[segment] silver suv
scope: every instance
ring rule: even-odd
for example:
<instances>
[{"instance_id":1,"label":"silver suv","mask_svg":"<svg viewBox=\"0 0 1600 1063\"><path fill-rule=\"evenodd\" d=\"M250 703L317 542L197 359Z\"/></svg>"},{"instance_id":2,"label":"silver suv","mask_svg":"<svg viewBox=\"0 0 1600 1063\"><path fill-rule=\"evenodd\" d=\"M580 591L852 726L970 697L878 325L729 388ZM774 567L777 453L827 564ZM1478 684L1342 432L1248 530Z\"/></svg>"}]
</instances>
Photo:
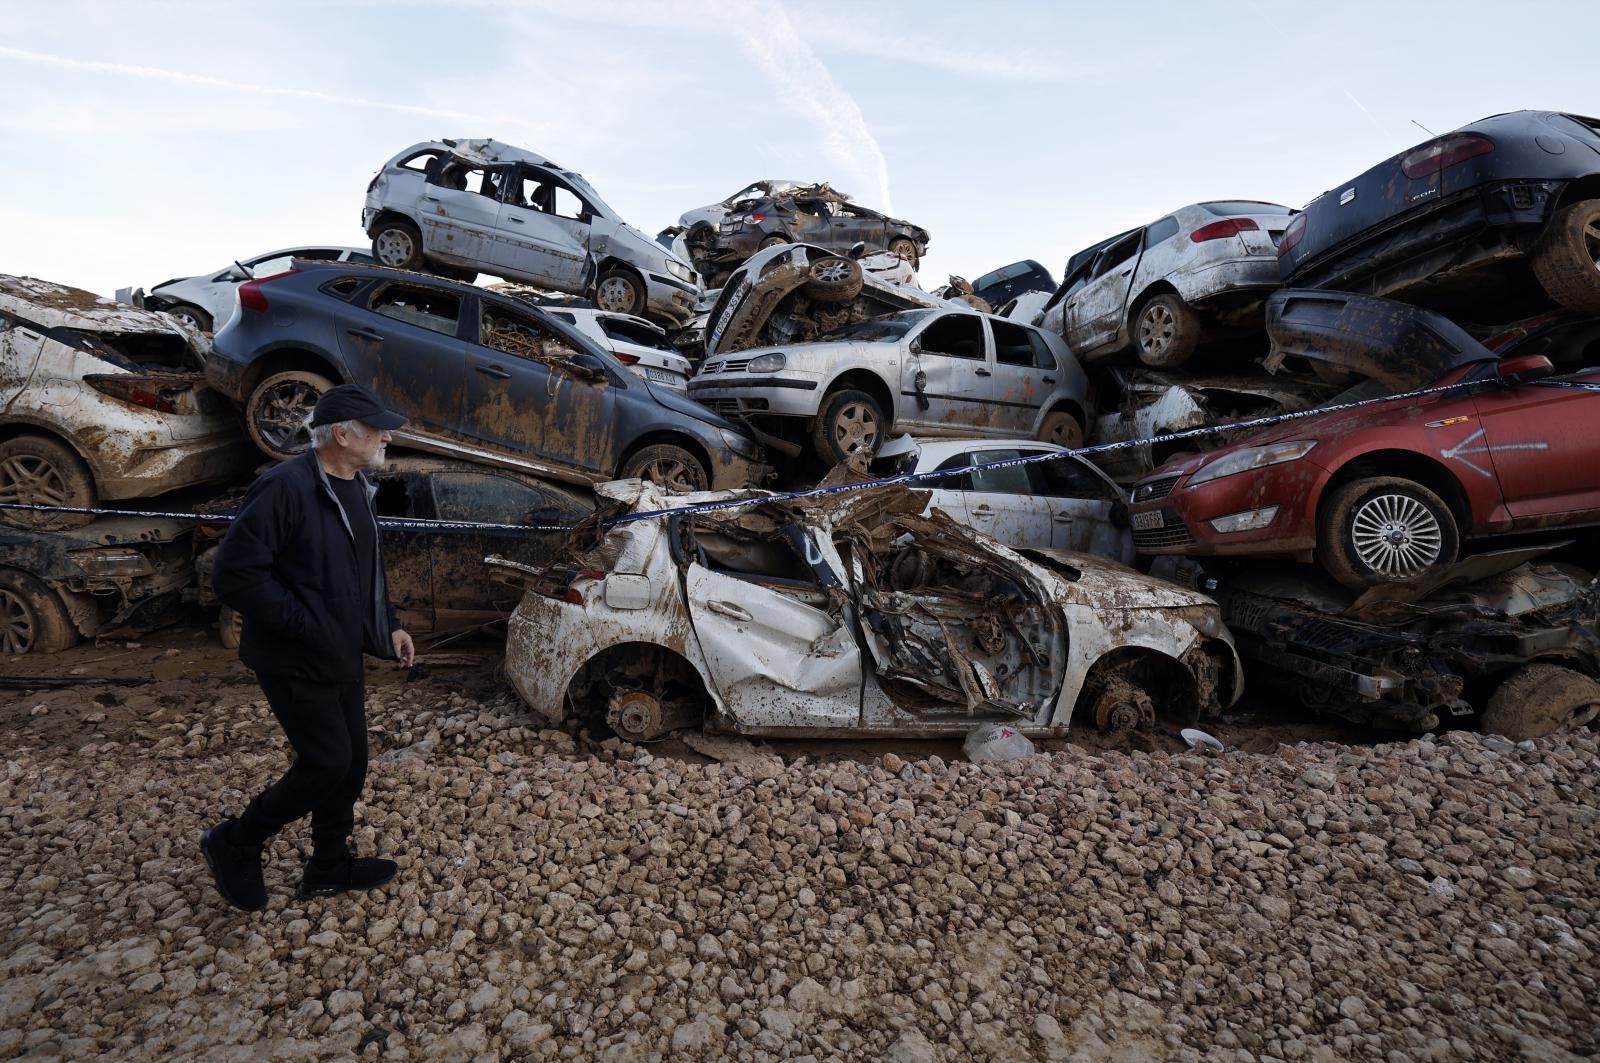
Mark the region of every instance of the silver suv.
<instances>
[{"instance_id":1,"label":"silver suv","mask_svg":"<svg viewBox=\"0 0 1600 1063\"><path fill-rule=\"evenodd\" d=\"M708 359L689 386L689 396L723 414L741 414L778 436L802 422L819 457L834 464L859 451L873 453L891 430L919 435L1013 437L1028 436L1073 448L1083 445L1086 405L1086 376L1061 338L1032 327L968 309L911 309L845 325L812 342L749 349Z\"/></svg>"},{"instance_id":2,"label":"silver suv","mask_svg":"<svg viewBox=\"0 0 1600 1063\"><path fill-rule=\"evenodd\" d=\"M369 183L362 220L379 264L404 269L432 268L443 275L471 282L481 272L551 290L588 296L603 311L645 316L681 325L691 319L702 286L691 265L624 222L580 175L535 154L489 139L417 143L390 160Z\"/></svg>"}]
</instances>

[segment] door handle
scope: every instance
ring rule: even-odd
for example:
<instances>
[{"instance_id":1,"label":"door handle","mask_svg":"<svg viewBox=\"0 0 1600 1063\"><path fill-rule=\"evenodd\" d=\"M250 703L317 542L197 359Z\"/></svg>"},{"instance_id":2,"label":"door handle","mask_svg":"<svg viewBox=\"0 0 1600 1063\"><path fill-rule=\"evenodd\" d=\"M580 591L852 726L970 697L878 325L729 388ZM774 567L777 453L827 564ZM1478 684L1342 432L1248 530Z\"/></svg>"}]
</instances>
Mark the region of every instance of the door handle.
<instances>
[{"instance_id":1,"label":"door handle","mask_svg":"<svg viewBox=\"0 0 1600 1063\"><path fill-rule=\"evenodd\" d=\"M385 339L383 335L371 329L365 328L349 328L347 331L349 335L361 339L369 340L375 342L381 342Z\"/></svg>"},{"instance_id":2,"label":"door handle","mask_svg":"<svg viewBox=\"0 0 1600 1063\"><path fill-rule=\"evenodd\" d=\"M974 371L976 375L986 377L991 375L991 372L985 368L980 368Z\"/></svg>"},{"instance_id":3,"label":"door handle","mask_svg":"<svg viewBox=\"0 0 1600 1063\"><path fill-rule=\"evenodd\" d=\"M1057 514L1054 519L1055 524L1069 524L1073 523L1075 518L1072 514Z\"/></svg>"},{"instance_id":4,"label":"door handle","mask_svg":"<svg viewBox=\"0 0 1600 1063\"><path fill-rule=\"evenodd\" d=\"M1042 378L1042 383L1052 384L1056 382L1054 377L1050 376L1046 376Z\"/></svg>"},{"instance_id":5,"label":"door handle","mask_svg":"<svg viewBox=\"0 0 1600 1063\"><path fill-rule=\"evenodd\" d=\"M425 193L422 197L425 201L430 202L440 202L437 196L426 194Z\"/></svg>"},{"instance_id":6,"label":"door handle","mask_svg":"<svg viewBox=\"0 0 1600 1063\"><path fill-rule=\"evenodd\" d=\"M1119 276L1124 277L1128 277L1131 273L1131 269L1125 270L1120 273Z\"/></svg>"},{"instance_id":7,"label":"door handle","mask_svg":"<svg viewBox=\"0 0 1600 1063\"><path fill-rule=\"evenodd\" d=\"M740 621L750 621L753 617L748 611L732 602L718 600L708 602L707 607L712 611Z\"/></svg>"},{"instance_id":8,"label":"door handle","mask_svg":"<svg viewBox=\"0 0 1600 1063\"><path fill-rule=\"evenodd\" d=\"M988 514L992 512L991 507L986 504L981 504L973 508L973 513Z\"/></svg>"},{"instance_id":9,"label":"door handle","mask_svg":"<svg viewBox=\"0 0 1600 1063\"><path fill-rule=\"evenodd\" d=\"M524 219L514 216L509 216L508 221L515 224L524 224Z\"/></svg>"},{"instance_id":10,"label":"door handle","mask_svg":"<svg viewBox=\"0 0 1600 1063\"><path fill-rule=\"evenodd\" d=\"M512 376L509 372L497 366L491 365L480 365L476 367L477 372L496 379L508 379Z\"/></svg>"}]
</instances>

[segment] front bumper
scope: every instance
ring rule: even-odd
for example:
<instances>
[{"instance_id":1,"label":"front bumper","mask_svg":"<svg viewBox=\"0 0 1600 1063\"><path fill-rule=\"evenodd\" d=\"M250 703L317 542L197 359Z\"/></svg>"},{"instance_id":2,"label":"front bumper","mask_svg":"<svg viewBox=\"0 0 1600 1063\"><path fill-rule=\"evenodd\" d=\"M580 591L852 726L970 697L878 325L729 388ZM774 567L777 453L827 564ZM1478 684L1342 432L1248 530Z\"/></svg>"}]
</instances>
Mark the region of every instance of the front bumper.
<instances>
[{"instance_id":1,"label":"front bumper","mask_svg":"<svg viewBox=\"0 0 1600 1063\"><path fill-rule=\"evenodd\" d=\"M1316 548L1316 502L1331 474L1305 457L1295 461L1224 477L1193 487L1186 486L1189 473L1150 476L1135 486L1132 497L1149 496L1130 505L1134 545L1139 553L1149 555L1224 556L1229 555L1279 556L1307 556ZM1211 520L1274 506L1279 510L1269 524L1256 530L1224 533L1214 530Z\"/></svg>"},{"instance_id":2,"label":"front bumper","mask_svg":"<svg viewBox=\"0 0 1600 1063\"><path fill-rule=\"evenodd\" d=\"M643 272L646 289L646 310L649 315L670 320L677 326L687 325L695 317L695 307L701 291L697 286L680 281L672 277L651 272Z\"/></svg>"},{"instance_id":3,"label":"front bumper","mask_svg":"<svg viewBox=\"0 0 1600 1063\"><path fill-rule=\"evenodd\" d=\"M821 396L821 375L788 372L775 376L748 376L737 372L697 378L689 383L688 396L718 412L760 416L796 417L809 418L817 416Z\"/></svg>"}]
</instances>

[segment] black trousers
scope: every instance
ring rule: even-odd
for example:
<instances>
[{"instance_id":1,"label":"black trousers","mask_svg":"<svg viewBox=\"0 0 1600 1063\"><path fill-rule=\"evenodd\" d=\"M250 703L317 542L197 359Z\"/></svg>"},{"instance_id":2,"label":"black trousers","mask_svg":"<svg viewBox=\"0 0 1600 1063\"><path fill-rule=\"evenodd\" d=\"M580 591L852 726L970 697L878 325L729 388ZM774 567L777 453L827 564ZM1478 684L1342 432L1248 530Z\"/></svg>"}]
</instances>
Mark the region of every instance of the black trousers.
<instances>
[{"instance_id":1,"label":"black trousers","mask_svg":"<svg viewBox=\"0 0 1600 1063\"><path fill-rule=\"evenodd\" d=\"M295 760L287 772L252 801L234 829L240 844L260 844L309 812L315 858L330 859L344 854L354 823L354 806L363 789L368 765L368 743L363 683L323 683L258 672L256 676L278 721L295 751Z\"/></svg>"}]
</instances>

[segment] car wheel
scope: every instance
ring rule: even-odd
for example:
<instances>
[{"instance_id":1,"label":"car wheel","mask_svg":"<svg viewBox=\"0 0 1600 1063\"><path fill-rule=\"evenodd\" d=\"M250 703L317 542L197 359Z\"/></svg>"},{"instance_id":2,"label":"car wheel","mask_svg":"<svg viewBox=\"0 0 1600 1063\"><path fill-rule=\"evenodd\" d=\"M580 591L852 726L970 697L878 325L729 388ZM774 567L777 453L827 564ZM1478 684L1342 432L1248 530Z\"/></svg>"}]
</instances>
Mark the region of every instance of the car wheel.
<instances>
[{"instance_id":1,"label":"car wheel","mask_svg":"<svg viewBox=\"0 0 1600 1063\"><path fill-rule=\"evenodd\" d=\"M239 649L242 632L243 618L237 611L225 605L220 608L219 619L219 635L222 646L228 649Z\"/></svg>"},{"instance_id":2,"label":"car wheel","mask_svg":"<svg viewBox=\"0 0 1600 1063\"><path fill-rule=\"evenodd\" d=\"M1107 734L1154 727L1156 719L1154 703L1149 693L1135 683L1125 678L1115 677L1106 681L1095 697L1092 708L1093 719L1098 729Z\"/></svg>"},{"instance_id":3,"label":"car wheel","mask_svg":"<svg viewBox=\"0 0 1600 1063\"><path fill-rule=\"evenodd\" d=\"M815 302L827 304L844 302L854 298L860 293L863 285L863 276L859 263L841 256L827 256L816 260L810 267L805 285L805 294Z\"/></svg>"},{"instance_id":4,"label":"car wheel","mask_svg":"<svg viewBox=\"0 0 1600 1063\"><path fill-rule=\"evenodd\" d=\"M596 283L593 301L597 309L607 312L640 316L645 308L647 298L643 283L633 272L620 267L612 267L602 274Z\"/></svg>"},{"instance_id":5,"label":"car wheel","mask_svg":"<svg viewBox=\"0 0 1600 1063\"><path fill-rule=\"evenodd\" d=\"M906 260L915 271L919 268L920 263L915 242L906 237L897 237L889 242L888 251L898 255Z\"/></svg>"},{"instance_id":6,"label":"car wheel","mask_svg":"<svg viewBox=\"0 0 1600 1063\"><path fill-rule=\"evenodd\" d=\"M1408 582L1455 560L1459 542L1457 524L1447 505L1436 493L1413 481L1392 477L1375 477L1352 482L1337 489L1323 504L1316 553L1325 570L1345 587L1361 588L1384 582Z\"/></svg>"},{"instance_id":7,"label":"car wheel","mask_svg":"<svg viewBox=\"0 0 1600 1063\"><path fill-rule=\"evenodd\" d=\"M417 270L423 267L423 247L420 230L408 220L392 219L380 223L373 233L372 242L373 256L380 265L398 269Z\"/></svg>"},{"instance_id":8,"label":"car wheel","mask_svg":"<svg viewBox=\"0 0 1600 1063\"><path fill-rule=\"evenodd\" d=\"M1590 199L1569 205L1557 211L1532 251L1531 264L1541 285L1553 300L1565 307L1591 313L1600 313L1600 199Z\"/></svg>"},{"instance_id":9,"label":"car wheel","mask_svg":"<svg viewBox=\"0 0 1600 1063\"><path fill-rule=\"evenodd\" d=\"M788 238L780 234L775 234L764 237L760 242L758 246L758 250L764 250L773 247L784 245L790 242Z\"/></svg>"},{"instance_id":10,"label":"car wheel","mask_svg":"<svg viewBox=\"0 0 1600 1063\"><path fill-rule=\"evenodd\" d=\"M1082 424L1074 414L1068 411L1056 411L1047 415L1042 423L1037 437L1040 441L1052 443L1075 450L1083 446L1084 440L1084 430Z\"/></svg>"},{"instance_id":11,"label":"car wheel","mask_svg":"<svg viewBox=\"0 0 1600 1063\"><path fill-rule=\"evenodd\" d=\"M1141 361L1152 368L1173 368L1183 365L1193 353L1198 344L1200 332L1199 316L1181 297L1172 293L1161 293L1144 302L1134 316L1133 335L1135 348Z\"/></svg>"},{"instance_id":12,"label":"car wheel","mask_svg":"<svg viewBox=\"0 0 1600 1063\"><path fill-rule=\"evenodd\" d=\"M642 478L673 491L696 492L708 490L709 482L706 470L695 456L683 448L668 444L646 446L627 460L618 474L619 479Z\"/></svg>"},{"instance_id":13,"label":"car wheel","mask_svg":"<svg viewBox=\"0 0 1600 1063\"><path fill-rule=\"evenodd\" d=\"M436 266L431 267L441 276L468 284L474 283L479 275L478 271L454 266Z\"/></svg>"},{"instance_id":14,"label":"car wheel","mask_svg":"<svg viewBox=\"0 0 1600 1063\"><path fill-rule=\"evenodd\" d=\"M209 333L213 331L213 321L211 315L201 309L190 304L180 303L169 308L166 312L201 331Z\"/></svg>"},{"instance_id":15,"label":"car wheel","mask_svg":"<svg viewBox=\"0 0 1600 1063\"><path fill-rule=\"evenodd\" d=\"M1480 729L1485 733L1498 734L1517 741L1591 729L1600 719L1600 682L1566 667L1543 663L1532 663L1524 666L1505 679L1490 697L1480 719Z\"/></svg>"},{"instance_id":16,"label":"car wheel","mask_svg":"<svg viewBox=\"0 0 1600 1063\"><path fill-rule=\"evenodd\" d=\"M274 374L262 381L249 396L245 411L246 426L252 439L261 451L276 460L288 460L305 451L310 445L310 435L305 423L319 398L334 386L333 381L318 373L297 370Z\"/></svg>"},{"instance_id":17,"label":"car wheel","mask_svg":"<svg viewBox=\"0 0 1600 1063\"><path fill-rule=\"evenodd\" d=\"M68 649L78 641L78 633L63 602L55 593L34 577L20 570L0 570L0 654L50 653Z\"/></svg>"},{"instance_id":18,"label":"car wheel","mask_svg":"<svg viewBox=\"0 0 1600 1063\"><path fill-rule=\"evenodd\" d=\"M0 442L0 502L71 508L90 508L97 502L93 478L88 468L78 456L62 443L44 436L24 435ZM19 527L41 530L55 530L81 527L94 519L90 514L58 513L5 509L0 511L0 520Z\"/></svg>"},{"instance_id":19,"label":"car wheel","mask_svg":"<svg viewBox=\"0 0 1600 1063\"><path fill-rule=\"evenodd\" d=\"M884 413L877 400L865 392L853 388L832 393L825 401L813 433L813 443L817 454L831 465L836 465L858 452L875 453L887 430Z\"/></svg>"}]
</instances>

